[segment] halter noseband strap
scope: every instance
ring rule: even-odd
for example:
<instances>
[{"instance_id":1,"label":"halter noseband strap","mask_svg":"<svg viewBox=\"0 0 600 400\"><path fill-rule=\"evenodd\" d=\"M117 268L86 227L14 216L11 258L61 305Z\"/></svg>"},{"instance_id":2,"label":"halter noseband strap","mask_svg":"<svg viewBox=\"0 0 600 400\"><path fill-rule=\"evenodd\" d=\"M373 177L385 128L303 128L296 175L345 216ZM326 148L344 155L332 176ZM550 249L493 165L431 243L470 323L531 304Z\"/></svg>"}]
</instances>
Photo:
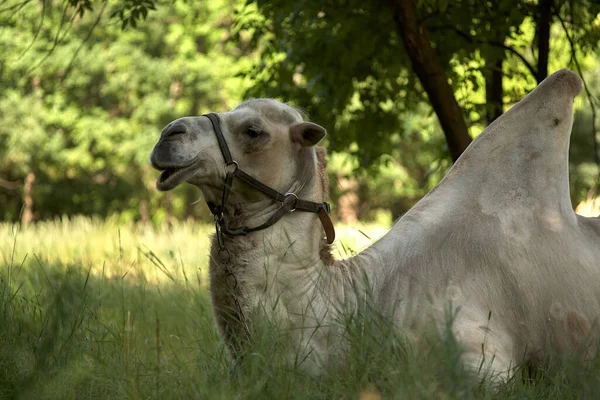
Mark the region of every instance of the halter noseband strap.
<instances>
[{"instance_id":1,"label":"halter noseband strap","mask_svg":"<svg viewBox=\"0 0 600 400\"><path fill-rule=\"evenodd\" d=\"M242 171L232 157L222 132L219 119L216 113L203 114L211 121L222 154L225 161L226 176L224 189L222 195L221 204L216 204L212 202L206 202L215 220L215 224L219 246L223 247L221 234L233 236L242 235L270 227L278 221L286 214L295 210L316 213L319 217L325 231L328 245L334 242L335 236L335 231L329 215L331 206L326 202L320 203L300 199L293 193L283 194L264 184ZM281 207L269 217L267 221L258 226L250 228L245 226L234 228L230 227L224 213L224 208L230 195L234 176L269 197L281 203Z\"/></svg>"}]
</instances>

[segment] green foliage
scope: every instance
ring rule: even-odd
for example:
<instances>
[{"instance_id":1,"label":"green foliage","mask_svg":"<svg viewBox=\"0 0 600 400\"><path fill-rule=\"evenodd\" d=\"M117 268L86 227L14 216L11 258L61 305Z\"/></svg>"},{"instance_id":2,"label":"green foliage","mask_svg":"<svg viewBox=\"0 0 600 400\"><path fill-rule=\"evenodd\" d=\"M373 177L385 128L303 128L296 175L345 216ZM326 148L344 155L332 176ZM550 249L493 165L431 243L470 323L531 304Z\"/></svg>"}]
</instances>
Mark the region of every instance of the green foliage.
<instances>
[{"instance_id":1,"label":"green foliage","mask_svg":"<svg viewBox=\"0 0 600 400\"><path fill-rule=\"evenodd\" d=\"M597 143L600 143L600 136L594 130L592 112L590 108L582 106L580 110L575 116L571 137L570 156L570 182L572 199L574 204L576 204L583 199L586 199L590 193L590 189L597 188L600 171L595 154L598 149L594 147L592 139L595 134L597 138ZM588 85L593 88L600 87L600 68L596 67L593 71L593 74L588 74ZM576 103L587 105L587 100L581 99L577 99ZM596 127L600 121L596 120Z\"/></svg>"},{"instance_id":2,"label":"green foliage","mask_svg":"<svg viewBox=\"0 0 600 400\"><path fill-rule=\"evenodd\" d=\"M422 104L427 101L399 37L391 10L378 4L351 0L343 2L251 1L237 11L235 38L257 49L261 57L248 72L255 82L248 94L282 98L306 109L312 117L330 127L332 149L357 155L361 166L369 165L385 154L389 154L390 145L395 143L404 121L416 113L423 115ZM521 90L511 101L517 101L535 86L535 54L531 54L538 11L536 2L527 1L484 2L473 0L452 1L418 1L421 21L435 47L437 55L464 111L464 115L476 135L487 123L482 119L485 103L483 75L493 67L485 64L486 58L499 53L507 59L506 80L517 83ZM593 51L598 42L600 27L596 20L600 6L593 2L556 2L558 19L568 19L566 28L574 42L574 52L580 57ZM552 41L553 47L551 68L557 69L573 63L563 27L555 20Z\"/></svg>"},{"instance_id":3,"label":"green foliage","mask_svg":"<svg viewBox=\"0 0 600 400\"><path fill-rule=\"evenodd\" d=\"M431 116L432 110L405 51L389 6L377 3L356 1L334 2L317 2L276 0L249 2L238 10L236 17L236 39L256 49L260 57L248 72L254 83L248 95L280 98L306 110L312 119L329 127L329 149L349 155L353 168L344 173L357 176L364 194L368 193L370 202L392 209L396 215L404 211L436 184L451 165L439 125ZM536 86L537 59L535 34L539 12L538 2L526 1L489 2L473 0L447 1L424 0L416 2L421 23L427 31L473 136L479 134L487 124L485 75L497 68L488 60L503 59L503 102L506 108L521 99ZM583 73L596 68L600 5L592 1L556 1L551 34L550 71L568 66L578 70L576 62L583 66ZM383 173L391 167L401 176L405 170L401 191ZM585 137L589 146L593 139L591 134ZM582 178L574 175L573 181Z\"/></svg>"},{"instance_id":4,"label":"green foliage","mask_svg":"<svg viewBox=\"0 0 600 400\"><path fill-rule=\"evenodd\" d=\"M36 177L31 190L34 220L64 214L121 215L123 219L151 219L158 224L166 219L207 216L204 205L191 206L200 194L194 187L180 187L174 193L158 194L153 187L156 174L148 167L148 155L162 127L175 118L231 108L244 97L270 96L286 101L306 110L312 119L329 129L327 144L332 161L329 172L334 201L346 190L337 185L337 177L344 176L357 180L361 217L375 215L377 207L390 210L394 218L405 211L437 183L451 165L442 131L408 59L389 7L367 2L226 1L200 2L140 0L115 1L67 0L61 2L8 0L0 8L0 219L18 220L26 196L23 183L30 172ZM536 1L516 0L498 2L422 0L416 2L420 19L427 31L474 137L486 126L486 75L495 68L490 61L503 56L503 102L507 108L536 86L536 30L539 8ZM567 66L580 70L590 81L591 94L596 95L592 80L598 73L597 43L600 37L599 4L591 0L576 1L556 0L551 30L550 71ZM582 199L594 182L597 173L590 157L592 116L587 101L576 103L580 116L576 117L571 175L575 203ZM19 183L18 191L1 185L5 181Z\"/></svg>"},{"instance_id":5,"label":"green foliage","mask_svg":"<svg viewBox=\"0 0 600 400\"><path fill-rule=\"evenodd\" d=\"M109 20L96 26L97 11L89 9L94 3L67 3L79 10L68 28L60 28L56 22L62 10L51 4L44 4L44 19L40 20L39 10L35 2L6 18L5 24L0 32L0 116L0 177L6 180L23 182L28 172L35 172L34 202L39 218L78 213L105 215L132 209L139 219L138 203L150 200L148 213L153 216L164 199L155 193L153 182L155 175L149 168L148 156L163 126L179 117L233 106L239 99L244 86L242 79L236 77L236 60L242 53L227 41L229 5L224 2L196 5L180 2L148 14L153 2L136 0L120 3L118 16L133 27L141 17L146 22L135 30L123 30ZM22 203L18 192L0 190L0 217L17 219ZM174 197L194 196L183 189ZM177 214L187 213L182 207Z\"/></svg>"},{"instance_id":6,"label":"green foliage","mask_svg":"<svg viewBox=\"0 0 600 400\"><path fill-rule=\"evenodd\" d=\"M138 21L145 20L151 10L156 10L155 2L152 0L126 0L121 5L115 6L110 17L117 18L121 21L122 30L130 26L136 28Z\"/></svg>"}]
</instances>

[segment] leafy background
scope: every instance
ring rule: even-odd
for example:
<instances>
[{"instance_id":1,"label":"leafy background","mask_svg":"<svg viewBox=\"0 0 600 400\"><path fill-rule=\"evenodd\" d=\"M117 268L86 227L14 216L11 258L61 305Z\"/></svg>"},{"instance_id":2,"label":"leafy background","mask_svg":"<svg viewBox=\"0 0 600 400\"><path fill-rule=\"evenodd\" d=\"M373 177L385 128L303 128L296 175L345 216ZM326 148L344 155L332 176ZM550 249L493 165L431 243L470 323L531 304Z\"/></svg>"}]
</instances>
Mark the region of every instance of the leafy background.
<instances>
[{"instance_id":1,"label":"leafy background","mask_svg":"<svg viewBox=\"0 0 600 400\"><path fill-rule=\"evenodd\" d=\"M407 210L441 179L452 163L446 139L417 74L410 55L405 50L392 5L351 0L318 2L281 0L250 2L217 0L208 2L133 0L123 1L9 1L0 7L0 220L28 222L78 214L103 217L117 215L123 221L150 221L157 224L178 219L207 217L203 204L191 205L200 195L196 189L183 186L168 194L157 194L153 182L157 174L148 166L148 155L163 126L177 117L229 109L246 97L273 96L306 110L312 119L328 128L331 188L339 220L351 222L357 218L389 221ZM507 109L536 85L540 71L570 67L584 75L593 103L583 93L577 100L571 154L571 180L574 205L586 199L598 180L596 133L592 118L600 77L597 48L600 31L599 3L592 1L513 0L500 2L417 0L416 15L428 34L438 62L448 80L471 138L477 136L495 115L492 107ZM545 22L549 29L548 63L542 66L539 29ZM500 92L491 97L493 73L500 77ZM544 20L541 10L548 5L551 19Z\"/></svg>"}]
</instances>

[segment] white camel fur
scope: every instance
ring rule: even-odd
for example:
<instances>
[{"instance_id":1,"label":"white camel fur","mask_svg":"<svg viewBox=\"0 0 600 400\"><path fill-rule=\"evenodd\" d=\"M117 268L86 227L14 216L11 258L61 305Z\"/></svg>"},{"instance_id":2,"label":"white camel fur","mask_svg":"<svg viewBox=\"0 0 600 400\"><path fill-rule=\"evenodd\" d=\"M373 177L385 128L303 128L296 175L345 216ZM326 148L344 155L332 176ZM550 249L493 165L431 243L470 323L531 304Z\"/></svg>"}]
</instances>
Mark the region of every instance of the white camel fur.
<instances>
[{"instance_id":1,"label":"white camel fur","mask_svg":"<svg viewBox=\"0 0 600 400\"><path fill-rule=\"evenodd\" d=\"M568 153L574 98L581 90L581 80L572 71L560 70L543 81L537 88L488 127L466 150L441 183L396 222L385 236L356 256L342 261L332 261L319 219L314 213L292 212L271 227L244 236L224 237L227 258L220 254L214 238L210 262L210 288L216 322L223 338L235 354L257 308L265 312L282 327L294 333L289 352L290 362L303 360L302 368L317 373L335 360L344 347L336 345L335 310L353 308L368 291L376 311L390 315L398 329L416 333L429 320L442 324L449 300L459 310L451 328L464 350L463 359L466 365L505 374L524 361L543 360L549 349L563 355L597 337L596 324L600 315L600 218L584 218L574 213L569 194ZM250 100L232 110L218 114L234 160L250 175L282 193L293 192L303 199L320 202L327 199L327 184L324 172L324 152L314 145L325 136L325 129L305 122L296 110L272 99ZM169 190L185 181L200 188L207 201L219 202L225 178L224 163L211 123L206 117L184 117L167 125L150 158L154 167L165 171L157 183L159 190ZM236 180L225 212L232 226L260 224L279 208L279 204Z\"/></svg>"}]
</instances>

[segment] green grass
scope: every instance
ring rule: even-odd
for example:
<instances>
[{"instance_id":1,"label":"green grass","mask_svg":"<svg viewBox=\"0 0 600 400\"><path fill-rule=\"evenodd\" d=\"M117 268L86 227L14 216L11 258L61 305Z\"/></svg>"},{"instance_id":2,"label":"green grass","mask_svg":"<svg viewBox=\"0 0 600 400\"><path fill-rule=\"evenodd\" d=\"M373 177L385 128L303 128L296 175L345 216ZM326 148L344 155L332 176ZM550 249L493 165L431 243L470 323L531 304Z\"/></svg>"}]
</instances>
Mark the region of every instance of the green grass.
<instances>
[{"instance_id":1,"label":"green grass","mask_svg":"<svg viewBox=\"0 0 600 400\"><path fill-rule=\"evenodd\" d=\"M77 218L72 220L41 223L24 229L0 223L0 398L51 399L124 398L281 399L424 398L596 398L600 391L600 366L596 360L586 367L568 360L556 365L552 374L543 374L532 380L519 378L493 388L493 382L471 377L459 363L460 349L450 336L432 339L426 347L415 348L378 315L364 310L344 320L349 348L347 361L320 377L311 377L285 364L281 356L284 343L278 332L265 322L254 327L254 340L245 364L233 369L214 328L206 281L207 254L212 226L185 222L159 230L140 225L118 226L115 222ZM346 254L365 245L370 241L355 230L339 227ZM361 229L374 240L386 229L366 226Z\"/></svg>"}]
</instances>

